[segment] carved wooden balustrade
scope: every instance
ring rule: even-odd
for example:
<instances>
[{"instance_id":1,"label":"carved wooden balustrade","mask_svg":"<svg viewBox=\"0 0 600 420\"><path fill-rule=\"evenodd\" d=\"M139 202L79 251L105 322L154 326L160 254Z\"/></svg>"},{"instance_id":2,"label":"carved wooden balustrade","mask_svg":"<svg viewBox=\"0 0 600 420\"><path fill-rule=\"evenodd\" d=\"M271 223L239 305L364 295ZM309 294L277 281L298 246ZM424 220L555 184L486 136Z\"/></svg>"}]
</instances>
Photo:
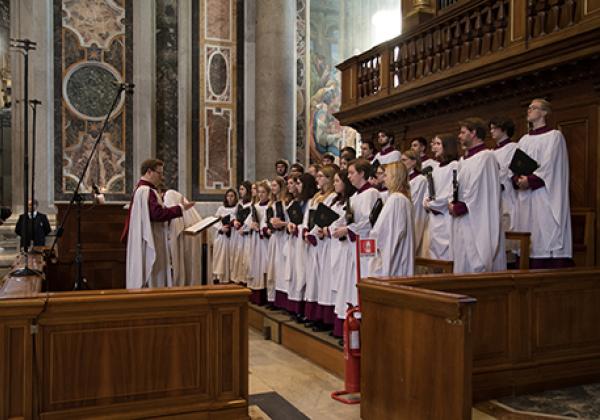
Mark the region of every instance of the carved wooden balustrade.
<instances>
[{"instance_id":1,"label":"carved wooden balustrade","mask_svg":"<svg viewBox=\"0 0 600 420\"><path fill-rule=\"evenodd\" d=\"M588 48L580 54L588 54L600 51L599 43L593 41L600 31L600 0L468 0L456 2L436 1L435 17L396 38L379 45L364 53L346 60L338 66L342 73L342 107L338 117L345 125L353 121L345 116L348 111L370 103L367 108L376 114L375 102L397 94L406 105L413 105L431 97L424 97L422 92L413 96L407 95L410 90L443 81L460 73L473 72L472 80L488 82L495 77L499 79L507 76L501 71L510 71L512 75L530 70L534 62L544 66L544 61L559 60L561 56L567 57L569 46L576 45L578 51ZM479 72L493 68L497 71L485 80ZM505 61L512 63L514 68L502 69ZM544 48L549 50L545 57L538 52ZM456 83L452 88L459 91L462 87ZM384 101L386 105L393 103L391 98Z\"/></svg>"}]
</instances>

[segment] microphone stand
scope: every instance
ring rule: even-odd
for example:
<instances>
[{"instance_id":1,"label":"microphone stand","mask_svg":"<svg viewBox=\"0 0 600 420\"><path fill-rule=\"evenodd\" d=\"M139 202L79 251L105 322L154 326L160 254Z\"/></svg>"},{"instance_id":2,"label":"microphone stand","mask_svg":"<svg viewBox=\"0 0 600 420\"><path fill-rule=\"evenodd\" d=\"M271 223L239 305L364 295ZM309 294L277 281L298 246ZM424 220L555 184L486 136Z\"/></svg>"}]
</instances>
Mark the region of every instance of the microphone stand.
<instances>
[{"instance_id":1,"label":"microphone stand","mask_svg":"<svg viewBox=\"0 0 600 420\"><path fill-rule=\"evenodd\" d=\"M42 102L36 99L34 99L29 101L31 105L33 112L33 116L32 121L33 125L32 130L32 146L31 179L31 197L30 199L32 204L31 211L30 225L32 237L31 240L35 247L35 231L34 233L35 225L34 215L35 197L35 170L36 148L36 136L37 106L42 104ZM31 254L39 254L39 251L34 251L32 246Z\"/></svg>"},{"instance_id":2,"label":"microphone stand","mask_svg":"<svg viewBox=\"0 0 600 420\"><path fill-rule=\"evenodd\" d=\"M28 201L29 161L29 89L28 83L29 71L29 52L36 50L37 43L27 39L14 39L10 38L11 47L21 51L24 57L23 82L24 88L24 97L22 102L24 103L23 118L23 138L24 142L23 147L24 159L23 167L24 201L24 219L22 237L24 245L21 249L21 253L25 256L25 267L16 270L10 274L16 277L23 277L41 274L35 270L29 268L29 252L30 241L27 216L28 208ZM32 202L31 216L33 219L33 204Z\"/></svg>"},{"instance_id":3,"label":"microphone stand","mask_svg":"<svg viewBox=\"0 0 600 420\"><path fill-rule=\"evenodd\" d=\"M83 196L79 192L82 183L90 164L96 150L108 125L108 122L123 92L131 93L133 90L133 86L126 83L120 83L108 113L107 113L100 131L95 141L92 149L88 157L70 201L62 221L57 229L55 238L49 253L53 255L55 247L59 239L62 235L64 231L64 226L69 216L71 210L75 203L77 204L77 239L75 259L76 269L76 279L73 290L83 290L88 289L87 280L83 278L83 259L81 249L81 208L83 200Z\"/></svg>"}]
</instances>

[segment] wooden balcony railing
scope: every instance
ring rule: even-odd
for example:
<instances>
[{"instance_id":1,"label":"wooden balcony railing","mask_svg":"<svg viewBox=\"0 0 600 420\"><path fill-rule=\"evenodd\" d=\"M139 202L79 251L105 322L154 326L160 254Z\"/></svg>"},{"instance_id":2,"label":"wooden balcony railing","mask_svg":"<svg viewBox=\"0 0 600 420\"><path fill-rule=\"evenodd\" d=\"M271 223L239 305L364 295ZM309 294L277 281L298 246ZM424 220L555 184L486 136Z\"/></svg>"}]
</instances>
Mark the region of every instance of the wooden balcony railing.
<instances>
[{"instance_id":1,"label":"wooden balcony railing","mask_svg":"<svg viewBox=\"0 0 600 420\"><path fill-rule=\"evenodd\" d=\"M411 89L442 80L462 72L475 71L485 66L490 66L536 49L587 34L597 31L600 26L600 2L590 2L583 0L474 0L455 2L436 2L435 17L396 38L379 45L364 53L346 60L338 66L342 73L342 101L341 114L348 110L392 95L403 94ZM564 48L559 54L566 54L568 49ZM541 62L539 57L531 58ZM423 98L415 97L413 102ZM402 95L406 100L410 96Z\"/></svg>"}]
</instances>

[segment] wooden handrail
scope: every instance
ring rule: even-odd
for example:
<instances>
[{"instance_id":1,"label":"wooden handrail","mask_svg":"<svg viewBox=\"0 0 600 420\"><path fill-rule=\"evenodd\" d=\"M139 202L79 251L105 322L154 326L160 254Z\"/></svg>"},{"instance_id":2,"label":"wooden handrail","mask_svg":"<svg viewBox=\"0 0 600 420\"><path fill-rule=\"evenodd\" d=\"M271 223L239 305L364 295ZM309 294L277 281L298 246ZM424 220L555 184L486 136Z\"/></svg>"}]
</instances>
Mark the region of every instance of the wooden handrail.
<instances>
[{"instance_id":1,"label":"wooden handrail","mask_svg":"<svg viewBox=\"0 0 600 420\"><path fill-rule=\"evenodd\" d=\"M524 52L532 51L532 58L537 57L536 49L545 48L568 39L581 38L581 45L590 43L600 17L596 9L589 11L583 6L583 0L574 0L566 2L534 2L533 7L525 0L472 0L459 2L442 11L438 10L437 16L392 39L348 59L336 67L342 72L342 107L337 116L343 124L351 124L346 115L349 111L363 106L370 109L377 103L385 104L376 113L388 108L392 101L410 105L429 97L425 95L405 95L412 89L420 89L429 82L443 85L443 81L458 74L477 75L480 68L490 69L490 65L514 67L517 73L526 71L522 63L506 64L511 57L521 57ZM448 95L448 90L440 85L438 95ZM367 64L377 62L376 71L370 71ZM502 74L505 70L497 68L493 74ZM555 52L548 51L548 56L556 57ZM387 98L396 95L395 101Z\"/></svg>"}]
</instances>

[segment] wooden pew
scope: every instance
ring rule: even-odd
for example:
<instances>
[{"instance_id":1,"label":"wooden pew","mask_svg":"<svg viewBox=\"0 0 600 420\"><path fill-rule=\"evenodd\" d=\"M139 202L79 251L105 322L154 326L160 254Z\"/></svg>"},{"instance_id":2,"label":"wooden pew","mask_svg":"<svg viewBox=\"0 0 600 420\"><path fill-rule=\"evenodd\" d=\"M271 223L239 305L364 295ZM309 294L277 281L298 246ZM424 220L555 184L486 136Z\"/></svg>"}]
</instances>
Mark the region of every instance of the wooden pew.
<instances>
[{"instance_id":1,"label":"wooden pew","mask_svg":"<svg viewBox=\"0 0 600 420\"><path fill-rule=\"evenodd\" d=\"M415 260L416 272L423 272L423 274L430 273L453 273L453 261L439 260L420 257L416 257Z\"/></svg>"},{"instance_id":2,"label":"wooden pew","mask_svg":"<svg viewBox=\"0 0 600 420\"><path fill-rule=\"evenodd\" d=\"M108 418L140 418L157 417L238 419L248 417L248 358L247 289L236 286L195 287L166 289L118 290L31 294L0 301L0 418L37 418L37 411L45 419L87 418L93 416Z\"/></svg>"},{"instance_id":3,"label":"wooden pew","mask_svg":"<svg viewBox=\"0 0 600 420\"><path fill-rule=\"evenodd\" d=\"M362 305L361 338L361 419L463 419L470 418L472 404L471 395L471 313L475 300L465 296L371 281L360 283Z\"/></svg>"},{"instance_id":4,"label":"wooden pew","mask_svg":"<svg viewBox=\"0 0 600 420\"><path fill-rule=\"evenodd\" d=\"M416 274L453 273L453 261L430 259L431 258L416 257L415 260ZM531 234L528 232L506 232L505 235L507 240L518 241L521 257L518 269L525 270L529 268L530 239Z\"/></svg>"},{"instance_id":5,"label":"wooden pew","mask_svg":"<svg viewBox=\"0 0 600 420\"><path fill-rule=\"evenodd\" d=\"M571 217L573 240L573 256L576 266L581 267L590 267L595 265L595 214L594 209L586 208L574 208L571 213Z\"/></svg>"},{"instance_id":6,"label":"wooden pew","mask_svg":"<svg viewBox=\"0 0 600 420\"><path fill-rule=\"evenodd\" d=\"M600 380L600 329L597 324L600 319L600 269L584 269L576 268L561 270L518 270L495 273L455 275L448 274L395 278L385 278L366 280L364 285L374 282L380 287L399 285L463 295L478 299L472 320L473 342L473 397L476 402L501 396L567 386ZM379 330L381 334L393 335L394 331ZM363 284L359 284L363 298ZM368 360L368 354L363 354L364 360ZM396 328L401 329L402 325L398 324Z\"/></svg>"},{"instance_id":7,"label":"wooden pew","mask_svg":"<svg viewBox=\"0 0 600 420\"><path fill-rule=\"evenodd\" d=\"M520 257L519 262L519 269L524 270L528 269L529 267L531 232L522 232L508 231L504 234L507 240L513 240L519 242L519 253Z\"/></svg>"}]
</instances>

